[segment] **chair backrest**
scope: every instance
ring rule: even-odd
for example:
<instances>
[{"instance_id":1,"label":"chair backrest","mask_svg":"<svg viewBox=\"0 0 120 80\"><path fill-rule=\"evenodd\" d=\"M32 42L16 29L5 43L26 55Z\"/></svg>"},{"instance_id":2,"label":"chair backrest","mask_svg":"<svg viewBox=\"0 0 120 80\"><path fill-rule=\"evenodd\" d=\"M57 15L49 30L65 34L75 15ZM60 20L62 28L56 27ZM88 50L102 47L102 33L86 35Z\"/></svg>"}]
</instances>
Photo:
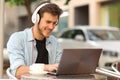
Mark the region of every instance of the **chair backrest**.
<instances>
[{"instance_id":1,"label":"chair backrest","mask_svg":"<svg viewBox=\"0 0 120 80\"><path fill-rule=\"evenodd\" d=\"M10 69L11 68L7 68L6 72L8 77L11 79L16 80L18 80L16 77L11 74Z\"/></svg>"}]
</instances>

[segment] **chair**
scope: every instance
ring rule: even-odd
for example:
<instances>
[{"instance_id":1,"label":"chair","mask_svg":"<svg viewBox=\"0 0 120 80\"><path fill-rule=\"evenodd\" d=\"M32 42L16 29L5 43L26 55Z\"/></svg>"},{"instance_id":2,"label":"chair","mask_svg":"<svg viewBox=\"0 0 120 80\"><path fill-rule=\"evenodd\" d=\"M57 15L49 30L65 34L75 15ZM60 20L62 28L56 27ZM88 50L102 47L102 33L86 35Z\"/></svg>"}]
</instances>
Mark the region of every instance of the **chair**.
<instances>
[{"instance_id":1,"label":"chair","mask_svg":"<svg viewBox=\"0 0 120 80\"><path fill-rule=\"evenodd\" d=\"M10 73L10 68L7 68L6 72L8 77L11 79L15 80L19 80L17 78Z\"/></svg>"},{"instance_id":2,"label":"chair","mask_svg":"<svg viewBox=\"0 0 120 80\"><path fill-rule=\"evenodd\" d=\"M120 75L120 70L119 72L120 68L119 70L120 66L120 61L119 60L114 62L113 62L111 66L114 71Z\"/></svg>"}]
</instances>

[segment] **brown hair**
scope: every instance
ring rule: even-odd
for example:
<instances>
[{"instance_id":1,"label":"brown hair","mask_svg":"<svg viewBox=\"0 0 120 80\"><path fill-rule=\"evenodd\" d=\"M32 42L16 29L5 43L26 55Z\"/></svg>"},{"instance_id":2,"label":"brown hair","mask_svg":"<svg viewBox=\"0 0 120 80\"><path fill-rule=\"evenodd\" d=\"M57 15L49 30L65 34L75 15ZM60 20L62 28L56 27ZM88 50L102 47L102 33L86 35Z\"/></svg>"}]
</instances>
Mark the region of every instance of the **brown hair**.
<instances>
[{"instance_id":1,"label":"brown hair","mask_svg":"<svg viewBox=\"0 0 120 80\"><path fill-rule=\"evenodd\" d=\"M48 3L48 4L42 7L38 12L40 16L40 18L44 16L42 15L46 12L51 13L51 14L56 16L57 14L58 18L59 18L59 17L62 13L63 12L62 9L59 8L58 5L57 5L53 3Z\"/></svg>"}]
</instances>

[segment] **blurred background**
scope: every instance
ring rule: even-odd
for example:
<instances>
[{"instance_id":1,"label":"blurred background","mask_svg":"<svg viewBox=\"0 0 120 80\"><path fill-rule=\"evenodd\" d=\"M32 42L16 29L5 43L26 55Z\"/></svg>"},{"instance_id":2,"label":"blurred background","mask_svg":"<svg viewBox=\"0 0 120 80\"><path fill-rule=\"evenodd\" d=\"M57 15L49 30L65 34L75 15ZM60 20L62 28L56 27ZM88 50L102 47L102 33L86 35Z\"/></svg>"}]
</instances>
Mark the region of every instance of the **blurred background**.
<instances>
[{"instance_id":1,"label":"blurred background","mask_svg":"<svg viewBox=\"0 0 120 80\"><path fill-rule=\"evenodd\" d=\"M0 24L0 28L1 27L3 27L3 57L4 64L3 65L4 69L3 73L5 73L6 68L9 67L9 61L6 49L6 44L10 36L13 32L20 31L30 27L33 25L31 21L31 16L36 7L42 2L45 1L47 1L58 4L63 10L64 11L62 15L60 17L59 23L58 25L53 32L53 35L58 36L57 34L64 30L65 29L67 29L79 26L90 27L114 27L118 29L119 30L120 26L120 0L3 0L4 2L4 10L0 9L0 12L3 12L4 14L3 18L4 22L3 26L1 26L3 24ZM120 52L114 50L111 52L109 51L105 53L105 55L108 54L113 54L113 55L117 53L118 53L116 58L114 55L115 61L116 59L120 59ZM102 65L103 68L105 65L110 66L111 63L109 64ZM120 31L118 31L117 31L119 35L118 37L120 38ZM115 45L120 45L120 42L117 44ZM107 57L110 59L111 57L112 56ZM116 40L119 41L120 41L120 39ZM79 46L82 47L82 45ZM2 4L1 2L0 5ZM59 36L58 39L60 38ZM109 45L108 43L107 45ZM114 51L114 53L112 52ZM104 60L103 58L102 60Z\"/></svg>"}]
</instances>

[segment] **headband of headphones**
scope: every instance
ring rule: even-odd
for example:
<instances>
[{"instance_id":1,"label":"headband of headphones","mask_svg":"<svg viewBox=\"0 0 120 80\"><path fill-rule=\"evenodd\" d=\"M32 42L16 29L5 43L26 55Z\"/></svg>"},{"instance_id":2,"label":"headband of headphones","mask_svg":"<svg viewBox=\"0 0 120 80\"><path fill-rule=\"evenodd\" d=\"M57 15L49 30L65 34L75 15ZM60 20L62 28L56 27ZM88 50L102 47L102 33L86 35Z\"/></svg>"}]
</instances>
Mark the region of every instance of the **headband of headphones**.
<instances>
[{"instance_id":1,"label":"headband of headphones","mask_svg":"<svg viewBox=\"0 0 120 80\"><path fill-rule=\"evenodd\" d=\"M46 5L50 3L45 3L43 4L42 4L36 8L37 9L33 12L32 17L32 21L35 25L36 24L39 22L40 16L38 13L39 10Z\"/></svg>"}]
</instances>

